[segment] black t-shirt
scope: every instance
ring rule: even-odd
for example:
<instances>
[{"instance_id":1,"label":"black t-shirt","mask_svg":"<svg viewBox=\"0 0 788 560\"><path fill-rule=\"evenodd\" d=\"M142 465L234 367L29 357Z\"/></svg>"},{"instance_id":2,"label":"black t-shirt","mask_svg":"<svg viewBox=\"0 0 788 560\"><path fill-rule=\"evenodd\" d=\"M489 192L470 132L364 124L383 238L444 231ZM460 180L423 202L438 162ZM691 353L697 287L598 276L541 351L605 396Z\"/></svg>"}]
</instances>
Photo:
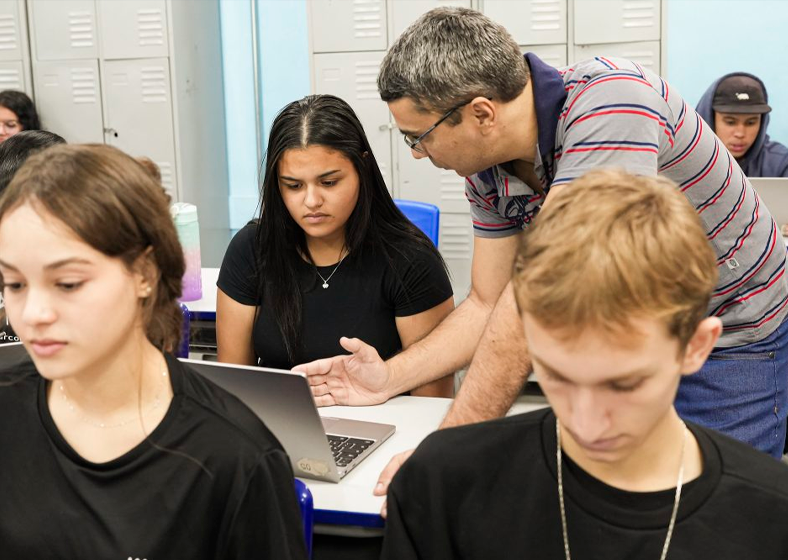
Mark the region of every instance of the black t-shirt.
<instances>
[{"instance_id":1,"label":"black t-shirt","mask_svg":"<svg viewBox=\"0 0 788 560\"><path fill-rule=\"evenodd\" d=\"M0 558L71 559L83 558L110 559L144 558L148 560L195 559L249 559L254 558L305 559L306 555L290 463L276 437L239 401L170 356L167 360L174 396L165 417L147 440L117 459L99 465L85 460L72 449L58 431L50 415L46 397L47 382L30 365L0 374Z\"/></svg>"},{"instance_id":2,"label":"black t-shirt","mask_svg":"<svg viewBox=\"0 0 788 560\"><path fill-rule=\"evenodd\" d=\"M336 264L317 268L324 279L333 273L328 288L324 289L313 265L305 261L299 261L297 273L303 297L303 308L301 330L303 345L299 363L346 353L339 344L340 336L358 337L375 348L384 360L402 349L395 321L396 317L410 316L429 310L453 296L448 276L436 254L420 247L410 247L403 256L392 250L394 266L390 265L384 255L365 250L363 255L349 254L336 269ZM255 224L249 224L239 231L230 243L222 264L217 285L229 297L243 305L259 305L260 309L253 330L253 343L260 365L288 369L296 364L288 359L284 341L271 310L260 297L256 260Z\"/></svg>"},{"instance_id":3,"label":"black t-shirt","mask_svg":"<svg viewBox=\"0 0 788 560\"><path fill-rule=\"evenodd\" d=\"M548 409L517 416L437 432L428 437L395 476L388 494L388 514L382 559L396 560L451 558L464 559L564 559L564 553L556 473L555 415ZM683 487L676 524L667 556L670 560L788 559L788 466L745 445L697 425L689 425L701 448L704 464L703 474ZM590 476L564 455L567 465L564 471L564 492L571 557L579 559L659 559L673 508L675 489L648 493L634 493L613 488Z\"/></svg>"}]
</instances>

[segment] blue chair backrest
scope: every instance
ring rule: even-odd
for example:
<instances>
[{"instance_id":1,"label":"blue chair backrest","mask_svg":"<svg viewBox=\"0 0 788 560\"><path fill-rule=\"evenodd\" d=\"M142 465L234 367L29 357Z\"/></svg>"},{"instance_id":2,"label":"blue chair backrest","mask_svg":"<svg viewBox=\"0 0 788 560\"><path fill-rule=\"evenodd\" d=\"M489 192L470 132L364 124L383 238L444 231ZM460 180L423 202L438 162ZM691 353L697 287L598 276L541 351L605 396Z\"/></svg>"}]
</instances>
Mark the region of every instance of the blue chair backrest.
<instances>
[{"instance_id":1,"label":"blue chair backrest","mask_svg":"<svg viewBox=\"0 0 788 560\"><path fill-rule=\"evenodd\" d=\"M303 527L307 550L308 558L311 558L312 552L313 515L314 509L312 495L306 484L295 478L295 485L296 493L302 517Z\"/></svg>"},{"instance_id":2,"label":"blue chair backrest","mask_svg":"<svg viewBox=\"0 0 788 560\"><path fill-rule=\"evenodd\" d=\"M440 211L438 207L432 204L414 201L399 199L393 200L397 206L403 213L407 217L432 240L437 248L439 239L439 227Z\"/></svg>"}]
</instances>

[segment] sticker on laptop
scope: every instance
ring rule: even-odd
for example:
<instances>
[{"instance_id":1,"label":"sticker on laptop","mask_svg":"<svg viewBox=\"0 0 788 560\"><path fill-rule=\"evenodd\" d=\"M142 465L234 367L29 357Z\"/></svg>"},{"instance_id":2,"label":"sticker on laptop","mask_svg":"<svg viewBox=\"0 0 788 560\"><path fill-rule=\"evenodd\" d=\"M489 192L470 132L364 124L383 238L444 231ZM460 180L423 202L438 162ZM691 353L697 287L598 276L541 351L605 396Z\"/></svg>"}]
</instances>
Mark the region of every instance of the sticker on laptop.
<instances>
[{"instance_id":1,"label":"sticker on laptop","mask_svg":"<svg viewBox=\"0 0 788 560\"><path fill-rule=\"evenodd\" d=\"M308 458L301 458L296 463L298 467L302 472L322 476L328 474L330 470L329 465L325 462L320 460Z\"/></svg>"}]
</instances>

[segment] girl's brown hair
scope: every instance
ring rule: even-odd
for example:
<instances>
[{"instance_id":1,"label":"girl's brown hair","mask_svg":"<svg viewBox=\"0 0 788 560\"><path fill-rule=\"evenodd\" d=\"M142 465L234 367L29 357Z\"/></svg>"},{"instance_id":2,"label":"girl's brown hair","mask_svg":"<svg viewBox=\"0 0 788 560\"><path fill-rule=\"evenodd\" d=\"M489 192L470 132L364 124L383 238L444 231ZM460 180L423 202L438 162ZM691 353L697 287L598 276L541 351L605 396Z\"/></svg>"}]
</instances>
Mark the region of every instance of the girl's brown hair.
<instances>
[{"instance_id":1,"label":"girl's brown hair","mask_svg":"<svg viewBox=\"0 0 788 560\"><path fill-rule=\"evenodd\" d=\"M161 186L141 163L114 147L96 144L55 146L29 158L17 172L0 200L0 221L10 211L28 202L60 220L74 231L84 242L105 255L121 259L130 270L141 264L152 289L151 296L142 300L142 318L147 337L156 346L165 352L177 349L181 337L182 315L177 299L181 294L181 283L185 268L184 256L168 208L168 198Z\"/></svg>"}]
</instances>

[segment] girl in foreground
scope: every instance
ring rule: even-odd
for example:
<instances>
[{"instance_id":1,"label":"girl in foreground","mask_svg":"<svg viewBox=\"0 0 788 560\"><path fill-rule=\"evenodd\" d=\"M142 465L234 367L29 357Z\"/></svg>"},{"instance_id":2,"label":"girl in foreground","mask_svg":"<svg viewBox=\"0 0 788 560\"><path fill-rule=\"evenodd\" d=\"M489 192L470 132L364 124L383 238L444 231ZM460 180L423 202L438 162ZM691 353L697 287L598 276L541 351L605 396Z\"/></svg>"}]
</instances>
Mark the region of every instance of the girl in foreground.
<instances>
[{"instance_id":1,"label":"girl in foreground","mask_svg":"<svg viewBox=\"0 0 788 560\"><path fill-rule=\"evenodd\" d=\"M305 558L305 550L289 462L279 443L258 419L236 399L193 372L170 354L180 339L181 313L177 304L185 264L163 190L140 163L111 146L55 146L30 158L15 175L0 203L0 270L7 313L33 362L0 372L0 448L3 470L0 491L0 558Z\"/></svg>"}]
</instances>

